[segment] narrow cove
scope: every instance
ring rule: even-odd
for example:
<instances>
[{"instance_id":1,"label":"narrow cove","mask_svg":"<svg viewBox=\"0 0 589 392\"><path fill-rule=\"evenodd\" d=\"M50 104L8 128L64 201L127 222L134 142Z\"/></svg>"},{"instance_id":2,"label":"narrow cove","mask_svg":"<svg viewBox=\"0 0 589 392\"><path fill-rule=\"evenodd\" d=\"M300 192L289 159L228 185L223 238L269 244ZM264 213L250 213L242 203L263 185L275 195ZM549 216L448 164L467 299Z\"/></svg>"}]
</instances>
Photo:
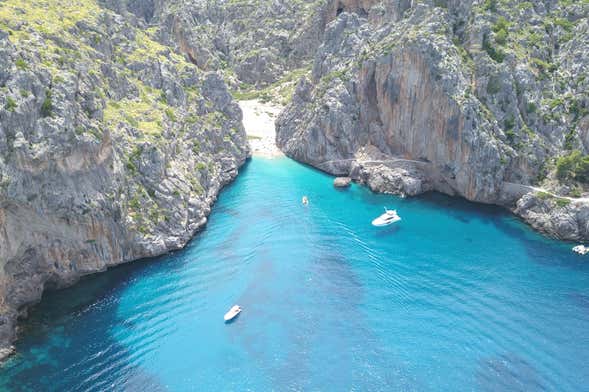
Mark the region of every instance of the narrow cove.
<instances>
[{"instance_id":1,"label":"narrow cove","mask_svg":"<svg viewBox=\"0 0 589 392\"><path fill-rule=\"evenodd\" d=\"M256 157L249 162L236 181L222 192L206 227L184 250L153 260L130 264L84 279L84 283L62 291L48 293L25 321L15 356L8 360L0 376L0 389L13 390L318 390L573 390L589 382L589 338L589 267L582 257L570 253L570 244L547 239L499 208L478 205L436 194L407 199L375 194L357 184L342 192L331 187L332 178L286 158L268 159ZM386 208L396 208L404 220L386 228L373 228L369 222ZM221 317L236 302L245 309L235 323L225 325ZM306 208L300 204L301 195L307 195L311 203Z\"/></svg>"}]
</instances>

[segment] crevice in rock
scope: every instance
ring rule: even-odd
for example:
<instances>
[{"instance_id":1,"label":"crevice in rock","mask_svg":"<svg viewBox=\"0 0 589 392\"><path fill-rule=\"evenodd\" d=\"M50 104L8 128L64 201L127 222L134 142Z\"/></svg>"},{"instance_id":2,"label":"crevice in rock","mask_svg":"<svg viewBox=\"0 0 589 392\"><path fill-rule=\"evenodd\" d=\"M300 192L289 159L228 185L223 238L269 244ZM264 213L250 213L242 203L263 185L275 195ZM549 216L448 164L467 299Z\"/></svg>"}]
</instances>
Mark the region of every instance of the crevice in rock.
<instances>
[{"instance_id":1,"label":"crevice in rock","mask_svg":"<svg viewBox=\"0 0 589 392\"><path fill-rule=\"evenodd\" d=\"M136 15L138 17L144 19L147 23L151 22L154 16L155 12L155 5L153 0L130 0L127 5L129 11Z\"/></svg>"}]
</instances>

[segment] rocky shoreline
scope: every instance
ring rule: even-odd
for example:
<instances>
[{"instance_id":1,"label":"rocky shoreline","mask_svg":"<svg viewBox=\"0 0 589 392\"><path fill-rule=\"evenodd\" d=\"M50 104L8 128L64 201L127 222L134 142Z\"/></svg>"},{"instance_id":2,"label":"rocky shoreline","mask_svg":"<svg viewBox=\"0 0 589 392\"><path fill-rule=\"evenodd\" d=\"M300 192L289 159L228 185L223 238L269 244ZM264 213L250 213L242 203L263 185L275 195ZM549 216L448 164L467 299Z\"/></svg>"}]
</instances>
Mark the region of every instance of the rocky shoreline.
<instances>
[{"instance_id":1,"label":"rocky shoreline","mask_svg":"<svg viewBox=\"0 0 589 392\"><path fill-rule=\"evenodd\" d=\"M455 190L435 180L430 170L430 165L426 162L416 161L377 154L365 148L361 150L356 159L338 160L319 162L306 162L295 155L286 154L294 159L299 160L336 177L334 181L347 178L366 186L374 192L409 197L416 196L431 191L437 191L452 196L465 197ZM565 198L539 191L530 186L507 183L498 191L497 200L483 203L497 205L505 208L520 218L536 230L550 237L564 241L583 242L589 241L589 202L585 199Z\"/></svg>"},{"instance_id":2,"label":"rocky shoreline","mask_svg":"<svg viewBox=\"0 0 589 392\"><path fill-rule=\"evenodd\" d=\"M589 71L588 49L581 54L579 48L589 48L587 21L589 7L578 5L545 4L529 7L529 3L519 2L508 9L497 3L488 7L472 2L447 1L443 7L429 2L412 3L371 1L359 3L341 1L335 17L326 27L322 43L317 50L311 74L300 79L290 103L277 119L277 144L288 156L336 176L349 176L378 192L413 195L432 190L463 197L470 201L505 206L537 229L556 238L573 241L589 241L589 206L586 199L589 189L580 161L588 159L589 100L586 94ZM569 21L568 32L559 28L540 30L538 24L551 24L556 17ZM544 36L544 46L530 41L537 36ZM552 64L551 71L539 69L538 64ZM580 73L580 82L567 76Z\"/></svg>"},{"instance_id":3,"label":"rocky shoreline","mask_svg":"<svg viewBox=\"0 0 589 392\"><path fill-rule=\"evenodd\" d=\"M178 230L172 227L167 233L150 238L137 238L131 239L120 245L127 246L132 250L109 248L99 248L98 255L108 252L116 254L127 253L121 258L115 257L107 258L89 258L84 263L78 262L74 271L62 271L51 266L42 269L38 263L31 272L33 279L22 279L18 282L18 288L11 288L11 299L12 303L18 304L18 310L7 310L2 316L2 322L0 326L3 339L0 349L0 362L16 352L14 347L11 343L18 338L18 320L27 316L27 311L29 307L40 301L43 293L47 288L56 289L64 288L73 285L84 276L105 271L109 268L125 263L163 255L172 251L184 248L197 233L205 227L212 206L222 188L236 177L238 172L238 166L227 172L227 177L208 192L210 195L200 207L200 215L187 221L185 229ZM31 262L44 263L39 254L30 252L23 255L22 263ZM62 254L57 256L56 260L65 260L75 252L75 245L72 244L63 250ZM91 240L103 242L106 241L96 236ZM88 258L88 251L80 250ZM82 244L90 241L79 239ZM246 161L238 162L239 167ZM29 247L35 246L31 241ZM51 249L55 253L58 249Z\"/></svg>"},{"instance_id":4,"label":"rocky shoreline","mask_svg":"<svg viewBox=\"0 0 589 392\"><path fill-rule=\"evenodd\" d=\"M497 202L487 204L494 204L505 208L520 218L536 230L550 237L561 240L576 242L589 242L589 202L585 200L578 200L563 198L532 190L525 186L514 187L514 183L502 189ZM434 190L453 196L460 196L450 189L436 188L426 173L407 160L399 160L396 167L392 168L388 165L372 161L368 164L358 161L349 161L350 170L323 170L335 176L348 176L356 182L366 186L374 192L398 195L403 197L417 196L426 192ZM313 165L320 169L322 165Z\"/></svg>"}]
</instances>

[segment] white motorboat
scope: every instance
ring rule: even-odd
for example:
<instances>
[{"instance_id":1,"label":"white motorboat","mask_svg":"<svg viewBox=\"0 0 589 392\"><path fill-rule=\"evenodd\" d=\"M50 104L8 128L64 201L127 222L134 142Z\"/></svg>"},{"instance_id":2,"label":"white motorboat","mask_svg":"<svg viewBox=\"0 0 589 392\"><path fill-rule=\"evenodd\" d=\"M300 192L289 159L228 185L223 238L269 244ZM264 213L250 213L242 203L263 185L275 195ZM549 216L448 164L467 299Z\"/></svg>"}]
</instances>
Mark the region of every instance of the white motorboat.
<instances>
[{"instance_id":1,"label":"white motorboat","mask_svg":"<svg viewBox=\"0 0 589 392\"><path fill-rule=\"evenodd\" d=\"M224 316L225 323L232 320L240 313L242 309L238 305L234 305Z\"/></svg>"},{"instance_id":2,"label":"white motorboat","mask_svg":"<svg viewBox=\"0 0 589 392\"><path fill-rule=\"evenodd\" d=\"M583 245L578 245L574 247L573 246L573 251L581 255L586 255L588 252L589 254L589 247L587 247Z\"/></svg>"},{"instance_id":3,"label":"white motorboat","mask_svg":"<svg viewBox=\"0 0 589 392\"><path fill-rule=\"evenodd\" d=\"M385 213L380 216L372 221L372 225L375 226L380 227L389 225L396 222L400 221L401 219L398 215L396 210L389 210L385 208Z\"/></svg>"}]
</instances>

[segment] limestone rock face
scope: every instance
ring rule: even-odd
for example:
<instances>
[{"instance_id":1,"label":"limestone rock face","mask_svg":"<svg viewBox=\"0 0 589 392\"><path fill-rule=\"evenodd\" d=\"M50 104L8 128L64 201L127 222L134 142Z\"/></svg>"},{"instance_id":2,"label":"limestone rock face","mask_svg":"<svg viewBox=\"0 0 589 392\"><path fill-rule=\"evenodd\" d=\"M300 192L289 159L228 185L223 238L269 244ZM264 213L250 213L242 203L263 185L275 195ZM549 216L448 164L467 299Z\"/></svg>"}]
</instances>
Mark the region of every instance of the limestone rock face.
<instances>
[{"instance_id":1,"label":"limestone rock face","mask_svg":"<svg viewBox=\"0 0 589 392\"><path fill-rule=\"evenodd\" d=\"M249 153L240 111L218 73L201 71L173 49L159 42L157 28L147 29L142 18L149 19L152 11L143 8L148 2L128 2L134 12L110 10L91 2L50 2L41 10L41 2L5 1L0 6L8 19L0 19L0 348L7 348L14 339L17 316L26 314L26 306L40 299L44 290L70 285L83 275L104 270L110 266L144 257L154 256L183 247L202 226L220 189L234 178Z\"/></svg>"},{"instance_id":2,"label":"limestone rock face","mask_svg":"<svg viewBox=\"0 0 589 392\"><path fill-rule=\"evenodd\" d=\"M577 4L534 4L522 1L507 10L498 2L428 2L380 1L342 2L335 4L335 17L326 27L323 40L315 55L312 74L299 81L291 103L277 120L277 144L287 155L338 176L348 176L365 183L375 191L414 195L432 189L474 201L516 207L517 200L527 193L536 193L535 185L558 192L566 188L587 191L586 186L578 182L564 188L554 175L555 159L576 149L586 154L589 102L586 92L589 70L587 25L589 6ZM537 228L561 238L589 240L586 232L563 222L550 226L534 224ZM584 198L567 207L567 214L583 219ZM518 207L518 214L533 224L531 216ZM327 15L333 15L334 6L330 3ZM543 30L540 25L554 27Z\"/></svg>"},{"instance_id":3,"label":"limestone rock face","mask_svg":"<svg viewBox=\"0 0 589 392\"><path fill-rule=\"evenodd\" d=\"M165 39L172 44L178 44L181 51L187 54L192 62L205 71L223 69L232 71L226 73L229 79L234 72L234 85L263 87L277 81L286 71L301 67L310 60L319 45L328 16L322 0L306 0L294 2L283 0L270 0L211 1L195 0L183 1L168 0L155 15L161 24L166 27Z\"/></svg>"},{"instance_id":4,"label":"limestone rock face","mask_svg":"<svg viewBox=\"0 0 589 392\"><path fill-rule=\"evenodd\" d=\"M553 198L543 199L531 193L524 196L518 201L514 211L520 217L528 222L536 229L550 234L555 237L567 240L573 240L582 241L589 238L589 206L585 203L579 203L571 202L564 205L559 205L557 200Z\"/></svg>"}]
</instances>

